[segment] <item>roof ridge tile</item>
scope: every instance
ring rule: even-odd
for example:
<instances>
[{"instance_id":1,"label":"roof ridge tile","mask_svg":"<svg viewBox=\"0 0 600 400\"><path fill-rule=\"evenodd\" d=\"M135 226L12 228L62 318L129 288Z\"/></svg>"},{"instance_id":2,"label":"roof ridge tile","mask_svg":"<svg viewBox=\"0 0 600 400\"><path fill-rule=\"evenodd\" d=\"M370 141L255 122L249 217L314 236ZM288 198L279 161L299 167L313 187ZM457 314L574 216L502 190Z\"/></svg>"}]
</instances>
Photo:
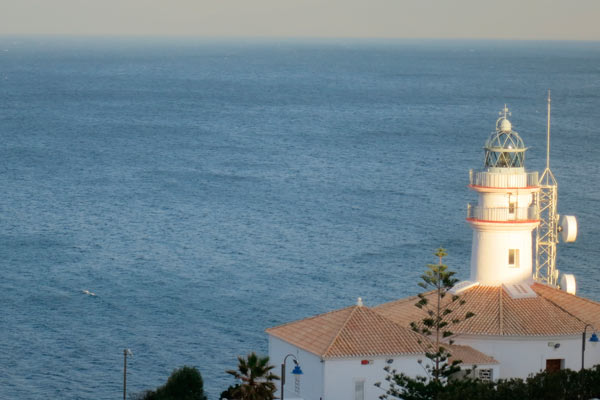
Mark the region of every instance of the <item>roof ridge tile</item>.
<instances>
[{"instance_id":1,"label":"roof ridge tile","mask_svg":"<svg viewBox=\"0 0 600 400\"><path fill-rule=\"evenodd\" d=\"M352 317L355 314L356 310L365 306L360 306L354 305L352 310L349 314L345 320L341 325L341 326L323 353L322 356L327 354L330 350L348 323L348 322Z\"/></svg>"}]
</instances>

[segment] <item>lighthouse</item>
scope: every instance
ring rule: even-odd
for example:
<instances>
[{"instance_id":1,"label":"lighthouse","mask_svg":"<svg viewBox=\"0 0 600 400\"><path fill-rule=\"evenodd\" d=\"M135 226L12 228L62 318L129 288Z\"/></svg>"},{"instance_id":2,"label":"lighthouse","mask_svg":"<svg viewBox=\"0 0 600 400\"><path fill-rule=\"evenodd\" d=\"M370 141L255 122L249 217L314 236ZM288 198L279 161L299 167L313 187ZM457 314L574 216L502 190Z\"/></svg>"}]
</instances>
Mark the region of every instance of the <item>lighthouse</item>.
<instances>
[{"instance_id":1,"label":"lighthouse","mask_svg":"<svg viewBox=\"0 0 600 400\"><path fill-rule=\"evenodd\" d=\"M549 167L550 141L550 100L548 96L547 152L546 168L540 175L525 170L525 144L508 119L511 115L506 105L497 119L495 129L485 143L483 168L470 172L469 188L477 194L477 203L468 206L467 221L473 229L472 254L470 266L470 279L456 284L449 292L461 297L461 303L453 310L458 314L473 313L474 317L452 324L453 337L443 339L451 354L461 359L469 375L485 381L527 377L542 370L552 372L565 368L573 370L600 364L600 349L597 345L600 328L600 303L577 296L574 275L562 274L560 281L556 261L556 245L561 237L564 243L575 241L578 224L575 217L557 214L557 183ZM421 347L428 339L411 330L415 323L431 317L426 309L414 306L424 299L433 303L439 300L436 290L370 307L360 299L356 305L280 325L266 330L269 337L269 356L275 360L283 360L291 353L306 372L294 388L296 398L337 400L378 398L382 392L374 383L382 381L382 368L393 369L410 377L421 376L429 347ZM586 349L585 344L588 340L593 343Z\"/></svg>"},{"instance_id":2,"label":"lighthouse","mask_svg":"<svg viewBox=\"0 0 600 400\"><path fill-rule=\"evenodd\" d=\"M468 205L467 220L473 230L470 280L486 286L510 285L522 282L531 283L533 279L532 262L532 232L540 224L538 209L536 202L536 194L540 190L537 172L527 172L525 168L525 154L527 149L522 139L512 126L509 120L510 112L505 105L496 122L495 130L489 137L484 146L485 155L483 170L470 172L469 188L478 193L478 203Z\"/></svg>"}]
</instances>

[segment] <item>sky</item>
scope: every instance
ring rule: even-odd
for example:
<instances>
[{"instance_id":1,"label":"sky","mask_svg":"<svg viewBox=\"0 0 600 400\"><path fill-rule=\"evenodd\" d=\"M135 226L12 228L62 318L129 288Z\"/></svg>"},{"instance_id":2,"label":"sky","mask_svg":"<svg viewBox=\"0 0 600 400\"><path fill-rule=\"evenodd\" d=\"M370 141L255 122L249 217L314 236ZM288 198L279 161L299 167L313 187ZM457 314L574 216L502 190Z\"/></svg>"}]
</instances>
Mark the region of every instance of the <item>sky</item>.
<instances>
[{"instance_id":1,"label":"sky","mask_svg":"<svg viewBox=\"0 0 600 400\"><path fill-rule=\"evenodd\" d=\"M0 35L76 35L246 37L265 37L406 38L452 38L550 40L600 40L600 0L505 0L501 1L479 0L0 0Z\"/></svg>"}]
</instances>

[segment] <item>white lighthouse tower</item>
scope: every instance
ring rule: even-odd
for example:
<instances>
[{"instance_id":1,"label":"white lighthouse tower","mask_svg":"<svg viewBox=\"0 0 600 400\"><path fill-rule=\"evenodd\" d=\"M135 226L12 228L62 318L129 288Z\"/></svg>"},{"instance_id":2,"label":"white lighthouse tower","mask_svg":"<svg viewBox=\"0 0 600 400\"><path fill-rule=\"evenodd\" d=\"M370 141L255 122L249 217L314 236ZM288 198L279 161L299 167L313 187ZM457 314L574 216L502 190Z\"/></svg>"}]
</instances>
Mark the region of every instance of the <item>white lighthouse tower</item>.
<instances>
[{"instance_id":1,"label":"white lighthouse tower","mask_svg":"<svg viewBox=\"0 0 600 400\"><path fill-rule=\"evenodd\" d=\"M483 171L470 171L470 188L478 193L478 203L474 205L469 204L467 220L473 229L473 233L470 280L486 286L512 285L521 282L531 283L533 279L532 262L532 232L539 224L538 208L535 199L539 188L537 172L527 172L524 167L526 147L518 133L512 129L512 125L507 117L511 115L505 105L497 121L495 130L485 144L485 158Z\"/></svg>"}]
</instances>

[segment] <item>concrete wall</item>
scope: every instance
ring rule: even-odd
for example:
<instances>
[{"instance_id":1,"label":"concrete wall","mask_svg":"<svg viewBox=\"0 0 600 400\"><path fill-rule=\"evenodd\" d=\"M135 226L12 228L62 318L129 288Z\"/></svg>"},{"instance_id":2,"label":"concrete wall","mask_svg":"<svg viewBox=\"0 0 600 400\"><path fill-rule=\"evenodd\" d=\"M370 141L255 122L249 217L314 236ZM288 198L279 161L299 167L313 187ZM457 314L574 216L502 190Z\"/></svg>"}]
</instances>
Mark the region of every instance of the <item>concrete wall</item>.
<instances>
[{"instance_id":1,"label":"concrete wall","mask_svg":"<svg viewBox=\"0 0 600 400\"><path fill-rule=\"evenodd\" d=\"M500 378L520 377L525 379L528 375L544 370L548 359L564 359L563 367L578 371L581 366L582 337L578 335L574 336L534 337L516 337L510 338L494 336L487 337L462 335L454 339L456 343L470 346L486 354L494 357L500 364ZM589 343L590 332L588 332L586 345L585 360L586 369L600 363L600 343Z\"/></svg>"}]
</instances>

